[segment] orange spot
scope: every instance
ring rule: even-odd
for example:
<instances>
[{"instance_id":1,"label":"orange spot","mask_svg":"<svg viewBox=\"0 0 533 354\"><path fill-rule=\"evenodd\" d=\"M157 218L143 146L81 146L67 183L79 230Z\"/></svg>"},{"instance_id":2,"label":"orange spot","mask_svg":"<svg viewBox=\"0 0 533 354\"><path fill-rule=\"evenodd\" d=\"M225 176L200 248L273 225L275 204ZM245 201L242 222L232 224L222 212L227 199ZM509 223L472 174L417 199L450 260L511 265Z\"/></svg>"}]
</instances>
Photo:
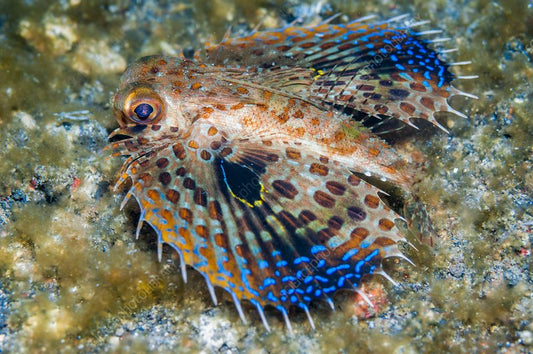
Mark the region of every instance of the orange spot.
<instances>
[{"instance_id":1,"label":"orange spot","mask_svg":"<svg viewBox=\"0 0 533 354\"><path fill-rule=\"evenodd\" d=\"M226 246L224 235L220 233L218 233L214 235L215 242L217 246L225 248Z\"/></svg>"},{"instance_id":2,"label":"orange spot","mask_svg":"<svg viewBox=\"0 0 533 354\"><path fill-rule=\"evenodd\" d=\"M391 220L384 218L379 220L379 225L378 225L381 230L387 231L391 230L394 226L395 224Z\"/></svg>"},{"instance_id":3,"label":"orange spot","mask_svg":"<svg viewBox=\"0 0 533 354\"><path fill-rule=\"evenodd\" d=\"M190 87L192 90L196 90L201 88L202 86L202 84L198 82L193 83Z\"/></svg>"},{"instance_id":4,"label":"orange spot","mask_svg":"<svg viewBox=\"0 0 533 354\"><path fill-rule=\"evenodd\" d=\"M293 115L294 118L303 118L304 116L303 112L301 110L297 110Z\"/></svg>"},{"instance_id":5,"label":"orange spot","mask_svg":"<svg viewBox=\"0 0 533 354\"><path fill-rule=\"evenodd\" d=\"M202 107L202 112L203 112L200 116L205 119L210 117L211 113L215 112L214 111L214 108L210 107Z\"/></svg>"},{"instance_id":6,"label":"orange spot","mask_svg":"<svg viewBox=\"0 0 533 354\"><path fill-rule=\"evenodd\" d=\"M276 116L277 120L282 124L286 123L289 119L289 116L285 113L281 113L280 115Z\"/></svg>"},{"instance_id":7,"label":"orange spot","mask_svg":"<svg viewBox=\"0 0 533 354\"><path fill-rule=\"evenodd\" d=\"M208 230L206 226L200 225L195 226L195 228L196 233L201 237L206 238L207 238L209 234L208 235Z\"/></svg>"},{"instance_id":8,"label":"orange spot","mask_svg":"<svg viewBox=\"0 0 533 354\"><path fill-rule=\"evenodd\" d=\"M198 144L195 140L191 140L190 142L189 140L188 146L193 149L198 149L199 145Z\"/></svg>"},{"instance_id":9,"label":"orange spot","mask_svg":"<svg viewBox=\"0 0 533 354\"><path fill-rule=\"evenodd\" d=\"M167 222L167 226L172 224L174 219L173 215L168 209L164 209L162 210L161 210L160 214Z\"/></svg>"},{"instance_id":10,"label":"orange spot","mask_svg":"<svg viewBox=\"0 0 533 354\"><path fill-rule=\"evenodd\" d=\"M298 137L303 137L305 133L305 128L301 127L299 127L294 130L294 134Z\"/></svg>"},{"instance_id":11,"label":"orange spot","mask_svg":"<svg viewBox=\"0 0 533 354\"><path fill-rule=\"evenodd\" d=\"M373 195L366 195L364 201L365 205L369 207L374 209L378 207L379 205L379 198Z\"/></svg>"},{"instance_id":12,"label":"orange spot","mask_svg":"<svg viewBox=\"0 0 533 354\"><path fill-rule=\"evenodd\" d=\"M270 100L272 96L272 92L268 91L264 91L264 97L266 100Z\"/></svg>"},{"instance_id":13,"label":"orange spot","mask_svg":"<svg viewBox=\"0 0 533 354\"><path fill-rule=\"evenodd\" d=\"M244 103L240 102L241 103L236 104L231 107L232 110L238 110L243 108L244 107Z\"/></svg>"},{"instance_id":14,"label":"orange spot","mask_svg":"<svg viewBox=\"0 0 533 354\"><path fill-rule=\"evenodd\" d=\"M379 155L380 151L378 149L370 148L368 151L370 155L375 157Z\"/></svg>"},{"instance_id":15,"label":"orange spot","mask_svg":"<svg viewBox=\"0 0 533 354\"><path fill-rule=\"evenodd\" d=\"M178 214L179 212L179 216L190 224L192 224L193 218L192 212L189 209L185 208L180 208Z\"/></svg>"},{"instance_id":16,"label":"orange spot","mask_svg":"<svg viewBox=\"0 0 533 354\"><path fill-rule=\"evenodd\" d=\"M160 193L156 190L151 189L153 190L148 190L147 193L148 199L149 197L152 201L156 202L160 200Z\"/></svg>"},{"instance_id":17,"label":"orange spot","mask_svg":"<svg viewBox=\"0 0 533 354\"><path fill-rule=\"evenodd\" d=\"M337 132L334 137L335 141L337 141L344 140L346 136L347 135L343 132Z\"/></svg>"},{"instance_id":18,"label":"orange spot","mask_svg":"<svg viewBox=\"0 0 533 354\"><path fill-rule=\"evenodd\" d=\"M218 133L218 129L216 127L212 126L208 129L208 134L209 136L213 136L217 134Z\"/></svg>"},{"instance_id":19,"label":"orange spot","mask_svg":"<svg viewBox=\"0 0 533 354\"><path fill-rule=\"evenodd\" d=\"M246 88L242 87L240 87L240 86L236 88L237 92L241 94L248 94L249 92Z\"/></svg>"}]
</instances>

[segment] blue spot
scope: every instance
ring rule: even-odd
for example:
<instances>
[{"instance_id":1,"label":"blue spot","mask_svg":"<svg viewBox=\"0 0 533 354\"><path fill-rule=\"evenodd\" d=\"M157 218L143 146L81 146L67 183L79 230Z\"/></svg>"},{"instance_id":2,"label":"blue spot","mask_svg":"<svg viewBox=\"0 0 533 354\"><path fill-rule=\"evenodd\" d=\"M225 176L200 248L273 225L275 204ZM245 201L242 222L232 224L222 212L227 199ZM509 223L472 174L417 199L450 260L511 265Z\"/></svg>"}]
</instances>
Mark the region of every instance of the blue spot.
<instances>
[{"instance_id":1,"label":"blue spot","mask_svg":"<svg viewBox=\"0 0 533 354\"><path fill-rule=\"evenodd\" d=\"M394 55L392 55L390 56L391 60L392 60L396 62L398 61L398 58Z\"/></svg>"},{"instance_id":2,"label":"blue spot","mask_svg":"<svg viewBox=\"0 0 533 354\"><path fill-rule=\"evenodd\" d=\"M302 262L308 262L311 260L307 257L301 256L303 257L299 257L294 260L294 264L296 265L301 263Z\"/></svg>"},{"instance_id":3,"label":"blue spot","mask_svg":"<svg viewBox=\"0 0 533 354\"><path fill-rule=\"evenodd\" d=\"M288 294L287 293L286 289L281 289L280 294L284 295Z\"/></svg>"},{"instance_id":4,"label":"blue spot","mask_svg":"<svg viewBox=\"0 0 533 354\"><path fill-rule=\"evenodd\" d=\"M373 258L378 254L379 254L379 252L377 249L375 250L365 258L366 263L367 262Z\"/></svg>"},{"instance_id":5,"label":"blue spot","mask_svg":"<svg viewBox=\"0 0 533 354\"><path fill-rule=\"evenodd\" d=\"M303 298L306 302L310 302L311 300L311 298L307 296L304 296Z\"/></svg>"},{"instance_id":6,"label":"blue spot","mask_svg":"<svg viewBox=\"0 0 533 354\"><path fill-rule=\"evenodd\" d=\"M326 247L321 245L316 245L311 248L311 253L314 254L319 253L317 252L325 251L326 249Z\"/></svg>"},{"instance_id":7,"label":"blue spot","mask_svg":"<svg viewBox=\"0 0 533 354\"><path fill-rule=\"evenodd\" d=\"M285 296L281 296L280 298L284 303L287 299L287 297Z\"/></svg>"},{"instance_id":8,"label":"blue spot","mask_svg":"<svg viewBox=\"0 0 533 354\"><path fill-rule=\"evenodd\" d=\"M297 279L293 276L285 276L282 278L282 282L294 281Z\"/></svg>"},{"instance_id":9,"label":"blue spot","mask_svg":"<svg viewBox=\"0 0 533 354\"><path fill-rule=\"evenodd\" d=\"M259 260L258 263L259 268L262 269L268 268L269 265L267 261L263 260Z\"/></svg>"},{"instance_id":10,"label":"blue spot","mask_svg":"<svg viewBox=\"0 0 533 354\"><path fill-rule=\"evenodd\" d=\"M326 260L322 259L317 263L317 267L320 268L324 266L326 262L324 261Z\"/></svg>"},{"instance_id":11,"label":"blue spot","mask_svg":"<svg viewBox=\"0 0 533 354\"><path fill-rule=\"evenodd\" d=\"M273 251L272 252L272 257L274 257L281 254L281 252L276 250L275 250Z\"/></svg>"},{"instance_id":12,"label":"blue spot","mask_svg":"<svg viewBox=\"0 0 533 354\"><path fill-rule=\"evenodd\" d=\"M276 264L276 265L278 268L283 267L284 267L288 264L287 261L283 260L279 261Z\"/></svg>"},{"instance_id":13,"label":"blue spot","mask_svg":"<svg viewBox=\"0 0 533 354\"><path fill-rule=\"evenodd\" d=\"M313 276L308 276L304 279L304 283L306 284L312 281L313 280Z\"/></svg>"},{"instance_id":14,"label":"blue spot","mask_svg":"<svg viewBox=\"0 0 533 354\"><path fill-rule=\"evenodd\" d=\"M322 291L319 289L317 289L314 294L316 296L314 297L319 297L320 296Z\"/></svg>"},{"instance_id":15,"label":"blue spot","mask_svg":"<svg viewBox=\"0 0 533 354\"><path fill-rule=\"evenodd\" d=\"M267 295L267 299L272 300L270 301L277 302L278 300L279 299L275 297L272 292L269 292Z\"/></svg>"},{"instance_id":16,"label":"blue spot","mask_svg":"<svg viewBox=\"0 0 533 354\"><path fill-rule=\"evenodd\" d=\"M291 298L290 299L292 303L298 302L296 301L298 300L296 296L291 296Z\"/></svg>"},{"instance_id":17,"label":"blue spot","mask_svg":"<svg viewBox=\"0 0 533 354\"><path fill-rule=\"evenodd\" d=\"M271 285L275 285L276 283L275 279L271 278L265 278L263 282L263 287L267 287Z\"/></svg>"},{"instance_id":18,"label":"blue spot","mask_svg":"<svg viewBox=\"0 0 533 354\"><path fill-rule=\"evenodd\" d=\"M280 274L279 270L277 270L273 273L278 277L280 276Z\"/></svg>"},{"instance_id":19,"label":"blue spot","mask_svg":"<svg viewBox=\"0 0 533 354\"><path fill-rule=\"evenodd\" d=\"M424 80L423 82L422 80L422 84L427 88L431 88L430 83L428 81Z\"/></svg>"},{"instance_id":20,"label":"blue spot","mask_svg":"<svg viewBox=\"0 0 533 354\"><path fill-rule=\"evenodd\" d=\"M361 271L361 269L365 262L362 260L361 260L355 265L354 269L356 273L360 273Z\"/></svg>"},{"instance_id":21,"label":"blue spot","mask_svg":"<svg viewBox=\"0 0 533 354\"><path fill-rule=\"evenodd\" d=\"M301 289L296 289L296 293L300 294L304 294L304 291Z\"/></svg>"},{"instance_id":22,"label":"blue spot","mask_svg":"<svg viewBox=\"0 0 533 354\"><path fill-rule=\"evenodd\" d=\"M414 68L411 70L415 73L418 73L419 71L419 69L418 68Z\"/></svg>"},{"instance_id":23,"label":"blue spot","mask_svg":"<svg viewBox=\"0 0 533 354\"><path fill-rule=\"evenodd\" d=\"M306 293L311 293L313 289L313 287L314 286L310 285L306 288Z\"/></svg>"},{"instance_id":24,"label":"blue spot","mask_svg":"<svg viewBox=\"0 0 533 354\"><path fill-rule=\"evenodd\" d=\"M302 276L302 272L304 271L300 270L298 272L297 270L296 276L297 278L301 278Z\"/></svg>"},{"instance_id":25,"label":"blue spot","mask_svg":"<svg viewBox=\"0 0 533 354\"><path fill-rule=\"evenodd\" d=\"M405 66L404 68L401 64L397 64L394 66L400 70L404 71L405 70Z\"/></svg>"},{"instance_id":26,"label":"blue spot","mask_svg":"<svg viewBox=\"0 0 533 354\"><path fill-rule=\"evenodd\" d=\"M332 287L324 288L323 291L324 293L328 293L332 292L336 290L336 287L334 286L330 286Z\"/></svg>"},{"instance_id":27,"label":"blue spot","mask_svg":"<svg viewBox=\"0 0 533 354\"><path fill-rule=\"evenodd\" d=\"M351 267L347 264L341 264L337 266L337 270L341 270L348 269Z\"/></svg>"},{"instance_id":28,"label":"blue spot","mask_svg":"<svg viewBox=\"0 0 533 354\"><path fill-rule=\"evenodd\" d=\"M289 289L287 293L289 294L287 295L291 295L294 294L295 290L296 289L292 288L290 289Z\"/></svg>"},{"instance_id":29,"label":"blue spot","mask_svg":"<svg viewBox=\"0 0 533 354\"><path fill-rule=\"evenodd\" d=\"M327 283L328 281L328 279L323 277L319 275L316 275L314 278L319 281L323 283Z\"/></svg>"},{"instance_id":30,"label":"blue spot","mask_svg":"<svg viewBox=\"0 0 533 354\"><path fill-rule=\"evenodd\" d=\"M343 276L339 278L337 285L339 288L343 286L344 285L345 277Z\"/></svg>"},{"instance_id":31,"label":"blue spot","mask_svg":"<svg viewBox=\"0 0 533 354\"><path fill-rule=\"evenodd\" d=\"M342 258L343 261L347 261L349 259L354 255L358 253L358 249L356 248L354 248L345 253L343 257Z\"/></svg>"}]
</instances>

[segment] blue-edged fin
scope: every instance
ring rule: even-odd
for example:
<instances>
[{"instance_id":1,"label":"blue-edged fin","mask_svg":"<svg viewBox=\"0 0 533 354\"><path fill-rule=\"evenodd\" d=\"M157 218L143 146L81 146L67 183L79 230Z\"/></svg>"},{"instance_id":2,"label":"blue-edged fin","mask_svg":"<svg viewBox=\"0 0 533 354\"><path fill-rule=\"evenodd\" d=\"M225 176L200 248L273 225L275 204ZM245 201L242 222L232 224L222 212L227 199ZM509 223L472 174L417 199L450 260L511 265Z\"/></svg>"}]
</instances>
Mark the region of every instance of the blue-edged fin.
<instances>
[{"instance_id":1,"label":"blue-edged fin","mask_svg":"<svg viewBox=\"0 0 533 354\"><path fill-rule=\"evenodd\" d=\"M358 20L347 24L339 25L325 23L312 27L288 27L284 29L260 32L242 38L226 38L217 45L208 45L205 54L207 61L220 65L259 68L255 80L260 84L288 91L327 108L332 106L340 110L353 110L380 117L394 117L406 124L413 125L409 118L423 118L442 128L435 118L436 112L450 112L463 116L448 104L447 99L452 95L466 95L452 86L455 76L439 53L430 46L434 41L426 36L436 35L437 31L415 31L423 22L402 25L400 21L405 20L405 15L388 21L370 24Z\"/></svg>"}]
</instances>

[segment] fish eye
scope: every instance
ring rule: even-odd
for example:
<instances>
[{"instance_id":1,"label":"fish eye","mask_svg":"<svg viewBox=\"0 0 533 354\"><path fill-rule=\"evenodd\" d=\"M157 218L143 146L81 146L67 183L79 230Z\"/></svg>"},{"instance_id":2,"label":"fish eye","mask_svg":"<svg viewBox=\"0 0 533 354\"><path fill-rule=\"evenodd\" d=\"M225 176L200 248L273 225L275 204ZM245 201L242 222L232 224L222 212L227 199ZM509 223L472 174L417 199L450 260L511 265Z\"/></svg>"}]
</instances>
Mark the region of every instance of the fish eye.
<instances>
[{"instance_id":1,"label":"fish eye","mask_svg":"<svg viewBox=\"0 0 533 354\"><path fill-rule=\"evenodd\" d=\"M124 102L124 112L127 118L128 118L135 123L144 124L154 123L161 118L163 111L163 102L157 93L150 89L144 87L140 87L132 90L126 98Z\"/></svg>"}]
</instances>

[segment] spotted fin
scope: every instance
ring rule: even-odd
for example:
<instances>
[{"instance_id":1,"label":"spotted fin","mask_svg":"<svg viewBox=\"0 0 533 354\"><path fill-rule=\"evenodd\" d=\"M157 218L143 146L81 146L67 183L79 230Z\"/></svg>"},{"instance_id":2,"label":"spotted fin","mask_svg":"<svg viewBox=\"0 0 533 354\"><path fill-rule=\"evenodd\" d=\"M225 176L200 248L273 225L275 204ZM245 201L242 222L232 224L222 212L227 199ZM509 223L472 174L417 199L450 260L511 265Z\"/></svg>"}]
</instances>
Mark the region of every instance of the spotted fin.
<instances>
[{"instance_id":1,"label":"spotted fin","mask_svg":"<svg viewBox=\"0 0 533 354\"><path fill-rule=\"evenodd\" d=\"M447 99L454 95L475 96L464 93L452 86L455 76L437 51L431 48L431 43L437 41L425 37L440 31L417 32L415 28L421 23L400 22L405 16L387 21L369 24L359 20L340 25L324 23L317 26L297 27L254 33L250 36L238 38L227 38L217 45L208 45L206 49L206 59L216 64L256 67L262 67L255 80L266 79L268 84L280 87L326 107L332 106L342 111L358 111L379 117L392 117L414 126L409 118L422 118L442 128L435 118L435 112L452 112L464 117L447 103ZM269 72L281 72L276 83ZM296 75L290 75L291 68ZM296 81L297 85L290 84Z\"/></svg>"},{"instance_id":2,"label":"spotted fin","mask_svg":"<svg viewBox=\"0 0 533 354\"><path fill-rule=\"evenodd\" d=\"M109 148L115 154L129 155L118 183L131 178L132 186L126 197L136 198L141 208L141 222L147 222L155 229L160 245L166 243L177 250L182 261L182 269L185 276L185 265L192 266L204 276L214 300L213 286L220 286L232 295L240 315L245 319L240 302L247 300L254 305L268 328L264 311L265 305L279 309L289 326L288 311L291 306L298 306L309 315L309 304L316 299L332 303L331 297L338 289L357 289L363 277L372 274L382 274L382 259L393 256L402 257L396 243L404 240L394 222L399 216L381 200L378 188L356 177L346 166L292 143L243 139L230 142L222 138L221 133L207 134L200 147L197 142L181 136L177 130L161 132L157 147L137 136L138 130L127 128L118 132L131 138L112 143ZM162 127L144 126L143 135ZM202 130L188 136L198 136Z\"/></svg>"}]
</instances>

